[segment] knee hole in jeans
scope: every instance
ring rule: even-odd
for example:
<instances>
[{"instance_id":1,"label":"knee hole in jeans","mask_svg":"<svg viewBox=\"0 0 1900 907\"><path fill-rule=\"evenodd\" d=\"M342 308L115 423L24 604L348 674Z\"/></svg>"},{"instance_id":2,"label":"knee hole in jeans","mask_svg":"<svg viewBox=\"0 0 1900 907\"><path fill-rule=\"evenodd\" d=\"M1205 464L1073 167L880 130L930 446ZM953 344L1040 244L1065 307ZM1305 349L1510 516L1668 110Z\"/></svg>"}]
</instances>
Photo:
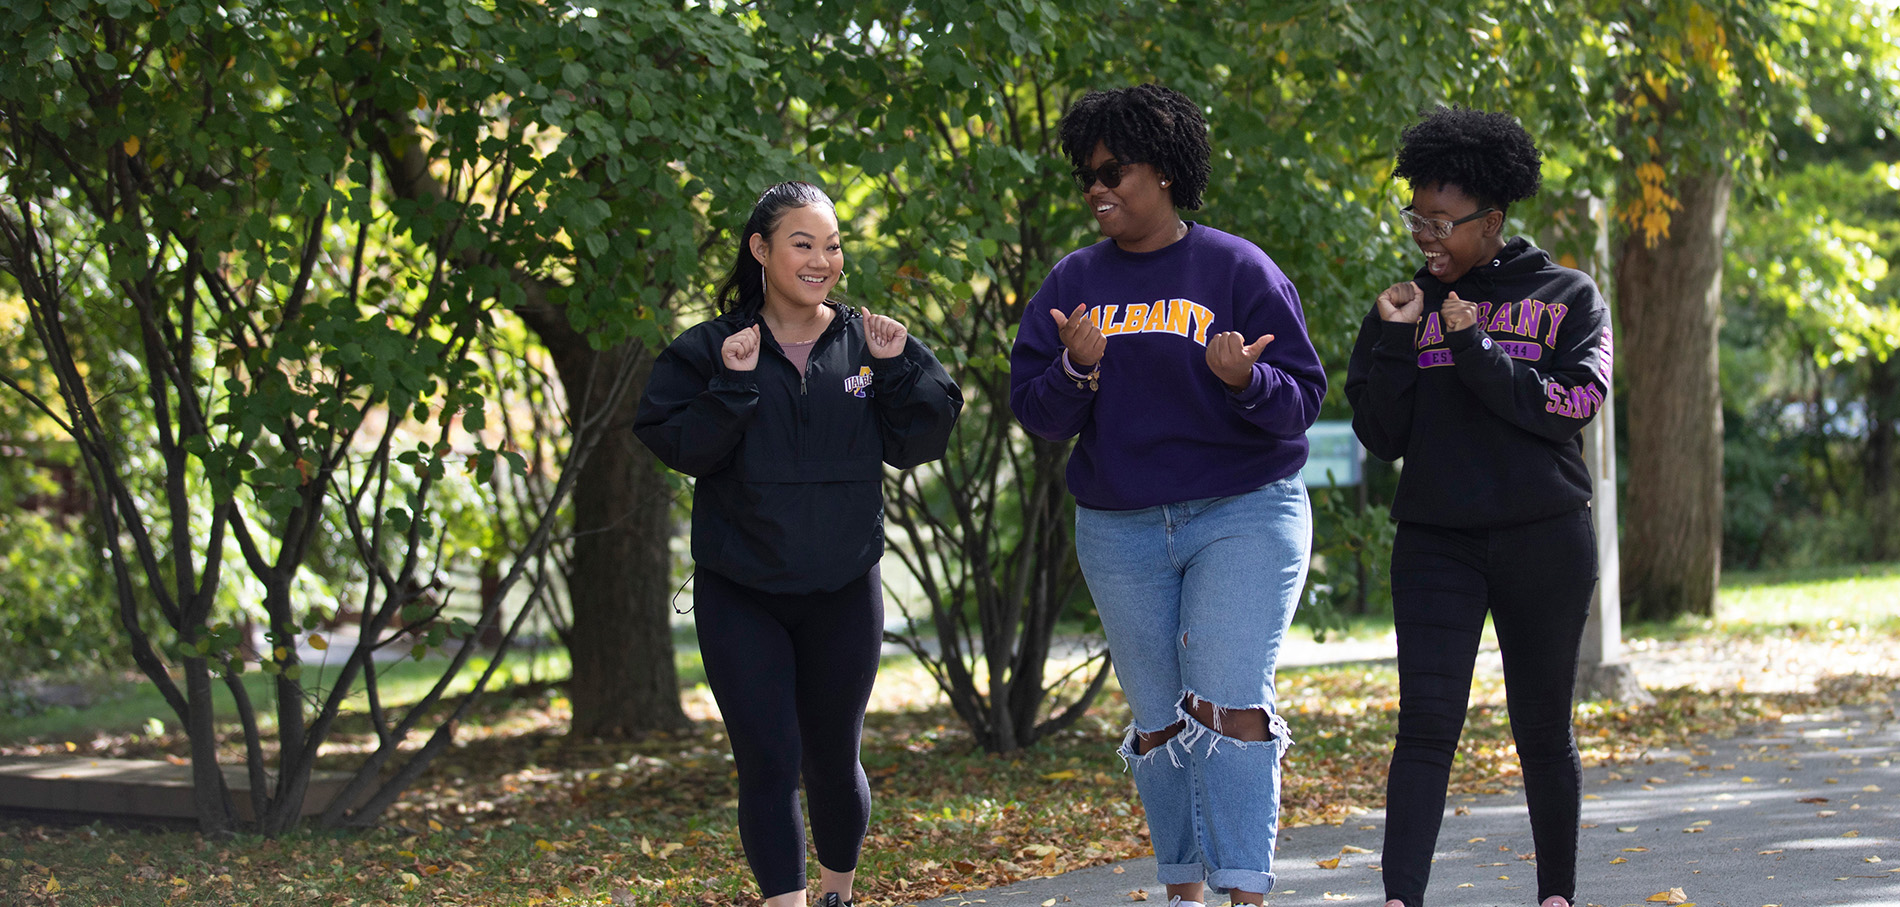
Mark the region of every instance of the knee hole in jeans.
<instances>
[{"instance_id":1,"label":"knee hole in jeans","mask_svg":"<svg viewBox=\"0 0 1900 907\"><path fill-rule=\"evenodd\" d=\"M1172 725L1153 732L1136 732L1135 754L1139 756L1146 754L1165 745L1185 729L1185 722L1177 722Z\"/></svg>"},{"instance_id":2,"label":"knee hole in jeans","mask_svg":"<svg viewBox=\"0 0 1900 907\"><path fill-rule=\"evenodd\" d=\"M1265 741L1272 737L1271 722L1266 709L1258 707L1248 708L1229 708L1218 706L1190 694L1184 701L1183 706L1200 723L1219 734L1241 741Z\"/></svg>"}]
</instances>

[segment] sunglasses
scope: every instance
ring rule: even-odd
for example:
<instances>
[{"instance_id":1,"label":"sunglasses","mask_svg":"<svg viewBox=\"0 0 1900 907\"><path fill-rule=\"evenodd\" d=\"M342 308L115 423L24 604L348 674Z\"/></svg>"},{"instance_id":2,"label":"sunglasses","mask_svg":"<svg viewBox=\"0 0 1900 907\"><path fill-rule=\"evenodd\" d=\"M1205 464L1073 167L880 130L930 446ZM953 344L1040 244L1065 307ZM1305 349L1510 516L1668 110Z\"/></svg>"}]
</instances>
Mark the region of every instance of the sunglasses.
<instances>
[{"instance_id":1,"label":"sunglasses","mask_svg":"<svg viewBox=\"0 0 1900 907\"><path fill-rule=\"evenodd\" d=\"M1098 168L1077 167L1071 172L1079 188L1085 194L1098 180L1105 188L1114 189L1118 187L1124 175L1126 168L1136 163L1110 160Z\"/></svg>"}]
</instances>

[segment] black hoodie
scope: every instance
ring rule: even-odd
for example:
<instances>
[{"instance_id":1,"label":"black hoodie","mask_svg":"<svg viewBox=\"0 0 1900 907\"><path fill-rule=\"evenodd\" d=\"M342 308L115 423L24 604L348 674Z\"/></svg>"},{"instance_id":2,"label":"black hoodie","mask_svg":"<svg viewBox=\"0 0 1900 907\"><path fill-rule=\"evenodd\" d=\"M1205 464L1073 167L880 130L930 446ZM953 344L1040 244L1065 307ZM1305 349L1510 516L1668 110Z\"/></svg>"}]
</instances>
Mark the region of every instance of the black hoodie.
<instances>
[{"instance_id":1,"label":"black hoodie","mask_svg":"<svg viewBox=\"0 0 1900 907\"><path fill-rule=\"evenodd\" d=\"M1368 451L1384 460L1405 459L1391 513L1396 520L1459 528L1500 528L1556 516L1588 505L1592 483L1582 456L1581 431L1609 395L1613 344L1608 309L1593 281L1582 272L1555 264L1546 253L1519 237L1510 241L1493 262L1473 268L1452 284L1441 283L1421 269L1414 279L1426 296L1418 324L1383 322L1375 305L1362 324L1349 365L1346 386L1355 432ZM1479 307L1475 326L1448 334L1441 326L1439 310L1451 291Z\"/></svg>"},{"instance_id":2,"label":"black hoodie","mask_svg":"<svg viewBox=\"0 0 1900 907\"><path fill-rule=\"evenodd\" d=\"M719 350L728 336L756 322L730 313L691 328L673 341L656 361L635 419L634 432L667 466L695 477L691 551L696 565L764 592L796 594L832 591L865 574L883 553L882 463L905 469L943 456L963 400L959 389L929 350L912 336L899 356L879 360L869 353L858 311L831 303L835 315L815 344L803 375L792 365L762 321L759 362L751 372L726 371Z\"/></svg>"}]
</instances>

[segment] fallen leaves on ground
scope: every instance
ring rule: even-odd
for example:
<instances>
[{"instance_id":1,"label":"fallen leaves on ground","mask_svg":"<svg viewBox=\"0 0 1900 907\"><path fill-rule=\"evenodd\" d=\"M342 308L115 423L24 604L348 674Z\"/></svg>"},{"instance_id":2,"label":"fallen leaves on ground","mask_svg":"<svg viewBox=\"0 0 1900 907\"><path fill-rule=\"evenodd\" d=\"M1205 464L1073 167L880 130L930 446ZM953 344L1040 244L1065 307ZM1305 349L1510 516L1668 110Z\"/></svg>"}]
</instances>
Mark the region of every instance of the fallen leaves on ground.
<instances>
[{"instance_id":1,"label":"fallen leaves on ground","mask_svg":"<svg viewBox=\"0 0 1900 907\"><path fill-rule=\"evenodd\" d=\"M375 830L348 834L308 828L271 841L249 836L210 842L188 829L149 830L0 823L0 903L79 907L116 902L335 907L612 904L707 906L758 903L734 827L735 784L727 740L716 720L632 743L569 740L567 701L554 690L495 698ZM1150 854L1143 813L1114 747L1126 718L1126 704L1109 694L1073 726L1023 753L993 756L978 749L948 708L927 698L867 717L863 761L873 789L873 816L857 880L867 902L902 905ZM1281 705L1297 739L1285 762L1283 821L1289 826L1346 822L1380 805L1397 707L1395 672L1361 665L1283 671ZM1597 767L1641 766L1644 752L1691 737L1868 698L1891 688L1891 678L1843 677L1803 694L1662 689L1651 707L1589 702L1578 708L1577 733L1586 761ZM1498 679L1480 675L1452 784L1454 795L1499 790L1522 782ZM93 755L181 759L188 750L181 736L126 736L77 741L73 749ZM369 741L343 737L321 768L348 767ZM59 739L6 748L11 752L66 751Z\"/></svg>"}]
</instances>

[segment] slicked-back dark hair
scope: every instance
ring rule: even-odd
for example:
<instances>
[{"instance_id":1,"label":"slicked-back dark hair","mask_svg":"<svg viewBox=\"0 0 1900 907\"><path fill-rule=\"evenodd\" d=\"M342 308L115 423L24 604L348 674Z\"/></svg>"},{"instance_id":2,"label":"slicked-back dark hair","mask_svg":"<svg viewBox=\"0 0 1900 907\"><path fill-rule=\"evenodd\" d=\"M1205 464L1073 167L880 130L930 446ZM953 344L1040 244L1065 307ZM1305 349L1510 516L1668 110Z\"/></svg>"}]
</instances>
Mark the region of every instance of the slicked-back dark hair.
<instances>
[{"instance_id":1,"label":"slicked-back dark hair","mask_svg":"<svg viewBox=\"0 0 1900 907\"><path fill-rule=\"evenodd\" d=\"M1511 114L1458 107L1441 107L1427 113L1421 121L1403 130L1394 173L1416 189L1445 185L1456 186L1485 206L1507 211L1511 203L1534 196L1541 186L1541 154L1523 126Z\"/></svg>"},{"instance_id":2,"label":"slicked-back dark hair","mask_svg":"<svg viewBox=\"0 0 1900 907\"><path fill-rule=\"evenodd\" d=\"M1173 206L1190 210L1201 208L1211 169L1208 126L1198 107L1182 94L1154 83L1119 89L1091 91L1074 103L1064 115L1059 128L1062 147L1074 168L1086 167L1097 144L1103 144L1122 163L1148 163L1170 180L1169 190Z\"/></svg>"},{"instance_id":3,"label":"slicked-back dark hair","mask_svg":"<svg viewBox=\"0 0 1900 907\"><path fill-rule=\"evenodd\" d=\"M738 238L732 270L719 286L717 296L720 313L737 311L748 318L757 318L764 301L763 263L752 254L749 239L754 234L763 235L768 243L788 212L796 208L819 207L835 210L832 200L818 186L800 181L786 181L767 188L758 200Z\"/></svg>"}]
</instances>

